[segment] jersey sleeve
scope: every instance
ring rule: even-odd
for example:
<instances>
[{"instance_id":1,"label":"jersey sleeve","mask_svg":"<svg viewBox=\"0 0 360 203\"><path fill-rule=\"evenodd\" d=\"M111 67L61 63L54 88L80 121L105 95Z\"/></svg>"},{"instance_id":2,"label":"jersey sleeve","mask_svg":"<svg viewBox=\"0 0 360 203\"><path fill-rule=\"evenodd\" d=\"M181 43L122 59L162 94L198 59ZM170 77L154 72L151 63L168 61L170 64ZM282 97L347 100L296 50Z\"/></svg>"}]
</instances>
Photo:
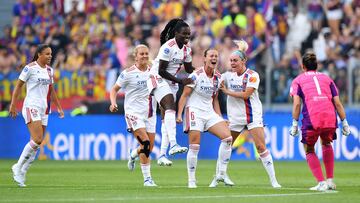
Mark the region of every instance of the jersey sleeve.
<instances>
[{"instance_id":1,"label":"jersey sleeve","mask_svg":"<svg viewBox=\"0 0 360 203\"><path fill-rule=\"evenodd\" d=\"M194 72L192 73L187 77L190 78L194 81L192 82L194 83L188 84L186 86L191 88L194 89L196 85L197 79L197 74Z\"/></svg>"},{"instance_id":2,"label":"jersey sleeve","mask_svg":"<svg viewBox=\"0 0 360 203\"><path fill-rule=\"evenodd\" d=\"M20 74L19 79L25 82L28 80L31 74L31 68L30 68L27 66L25 66Z\"/></svg>"},{"instance_id":3,"label":"jersey sleeve","mask_svg":"<svg viewBox=\"0 0 360 203\"><path fill-rule=\"evenodd\" d=\"M299 96L298 90L299 88L298 80L296 79L295 78L292 82L290 89L290 96L292 97L296 95Z\"/></svg>"},{"instance_id":4,"label":"jersey sleeve","mask_svg":"<svg viewBox=\"0 0 360 203\"><path fill-rule=\"evenodd\" d=\"M167 45L169 44L166 43L164 44L160 47L160 49L158 54L158 58L161 60L168 61L170 61L171 51L171 47Z\"/></svg>"},{"instance_id":5,"label":"jersey sleeve","mask_svg":"<svg viewBox=\"0 0 360 203\"><path fill-rule=\"evenodd\" d=\"M333 97L340 95L338 94L338 90L334 82L332 80L330 84L330 88L332 96Z\"/></svg>"},{"instance_id":6,"label":"jersey sleeve","mask_svg":"<svg viewBox=\"0 0 360 203\"><path fill-rule=\"evenodd\" d=\"M191 48L186 46L186 53L184 62L187 63L193 62L192 61L192 52Z\"/></svg>"},{"instance_id":7,"label":"jersey sleeve","mask_svg":"<svg viewBox=\"0 0 360 203\"><path fill-rule=\"evenodd\" d=\"M254 87L252 88L258 89L260 81L260 79L258 73L255 72L251 74L248 79L247 86L245 87Z\"/></svg>"},{"instance_id":8,"label":"jersey sleeve","mask_svg":"<svg viewBox=\"0 0 360 203\"><path fill-rule=\"evenodd\" d=\"M120 75L118 77L116 81L116 84L121 87L122 87L122 88L126 86L128 82L128 75L126 74L126 70L122 71Z\"/></svg>"},{"instance_id":9,"label":"jersey sleeve","mask_svg":"<svg viewBox=\"0 0 360 203\"><path fill-rule=\"evenodd\" d=\"M219 81L220 85L223 81L224 83L227 87L227 82L228 72L224 72L226 73L221 74L221 77Z\"/></svg>"}]
</instances>

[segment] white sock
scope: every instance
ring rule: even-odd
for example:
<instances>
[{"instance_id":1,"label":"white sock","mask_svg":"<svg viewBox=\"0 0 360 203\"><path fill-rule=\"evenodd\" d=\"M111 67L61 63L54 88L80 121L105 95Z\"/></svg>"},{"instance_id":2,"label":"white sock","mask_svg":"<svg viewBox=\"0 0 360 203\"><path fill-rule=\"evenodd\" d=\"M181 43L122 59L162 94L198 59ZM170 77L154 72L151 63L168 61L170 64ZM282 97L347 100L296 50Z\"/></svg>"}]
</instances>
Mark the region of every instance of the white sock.
<instances>
[{"instance_id":1,"label":"white sock","mask_svg":"<svg viewBox=\"0 0 360 203\"><path fill-rule=\"evenodd\" d=\"M269 151L267 150L263 151L265 152L260 153L260 158L265 169L266 170L271 182L276 181L274 166L272 157Z\"/></svg>"},{"instance_id":2,"label":"white sock","mask_svg":"<svg viewBox=\"0 0 360 203\"><path fill-rule=\"evenodd\" d=\"M218 174L222 175L225 175L227 170L227 166L230 160L232 150L231 147L232 141L232 137L229 137L222 140L221 141L221 142L218 153L217 168L217 176Z\"/></svg>"},{"instance_id":3,"label":"white sock","mask_svg":"<svg viewBox=\"0 0 360 203\"><path fill-rule=\"evenodd\" d=\"M130 151L132 152L130 154L131 158L135 159L136 158L138 157L138 149L137 148Z\"/></svg>"},{"instance_id":4,"label":"white sock","mask_svg":"<svg viewBox=\"0 0 360 203\"><path fill-rule=\"evenodd\" d=\"M165 126L166 124L166 129L169 141L171 145L171 147L177 144L176 139L176 126L175 111L173 110L166 110L165 112L164 121Z\"/></svg>"},{"instance_id":5,"label":"white sock","mask_svg":"<svg viewBox=\"0 0 360 203\"><path fill-rule=\"evenodd\" d=\"M34 161L36 157L38 149L37 151L37 149L33 151L30 154L30 156L28 160L26 160L21 169L21 170L23 173L27 173L28 170Z\"/></svg>"},{"instance_id":6,"label":"white sock","mask_svg":"<svg viewBox=\"0 0 360 203\"><path fill-rule=\"evenodd\" d=\"M189 150L187 154L187 161L188 179L190 181L195 181L196 179L195 175L196 171L198 157L198 153L200 148L200 145L198 144L190 144L189 146Z\"/></svg>"},{"instance_id":7,"label":"white sock","mask_svg":"<svg viewBox=\"0 0 360 203\"><path fill-rule=\"evenodd\" d=\"M35 141L30 140L30 142L26 144L23 150L17 163L18 165L18 167L22 168L25 163L26 162L30 159L32 154L39 148L39 145L34 142ZM35 155L36 157L36 152Z\"/></svg>"},{"instance_id":8,"label":"white sock","mask_svg":"<svg viewBox=\"0 0 360 203\"><path fill-rule=\"evenodd\" d=\"M166 155L169 144L169 140L167 132L165 122L164 124L164 120L162 120L161 129L161 141L160 156L162 155Z\"/></svg>"},{"instance_id":9,"label":"white sock","mask_svg":"<svg viewBox=\"0 0 360 203\"><path fill-rule=\"evenodd\" d=\"M150 163L146 164L141 164L141 168L144 179L145 180L150 177L151 179L150 167Z\"/></svg>"}]
</instances>

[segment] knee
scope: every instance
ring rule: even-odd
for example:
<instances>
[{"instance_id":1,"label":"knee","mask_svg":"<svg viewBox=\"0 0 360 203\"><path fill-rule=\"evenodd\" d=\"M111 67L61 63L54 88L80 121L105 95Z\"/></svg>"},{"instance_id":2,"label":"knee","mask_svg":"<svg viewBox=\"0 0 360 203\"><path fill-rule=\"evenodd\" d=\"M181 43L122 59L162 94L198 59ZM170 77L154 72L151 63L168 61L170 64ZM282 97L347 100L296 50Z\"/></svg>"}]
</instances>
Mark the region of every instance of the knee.
<instances>
[{"instance_id":1,"label":"knee","mask_svg":"<svg viewBox=\"0 0 360 203\"><path fill-rule=\"evenodd\" d=\"M310 146L308 144L305 148L306 154L313 153L315 152L314 146Z\"/></svg>"},{"instance_id":2,"label":"knee","mask_svg":"<svg viewBox=\"0 0 360 203\"><path fill-rule=\"evenodd\" d=\"M256 146L257 151L260 153L265 151L266 149L265 145L264 145L261 143L257 143Z\"/></svg>"},{"instance_id":3,"label":"knee","mask_svg":"<svg viewBox=\"0 0 360 203\"><path fill-rule=\"evenodd\" d=\"M232 136L229 136L221 140L223 142L231 146L233 141L233 140Z\"/></svg>"},{"instance_id":4,"label":"knee","mask_svg":"<svg viewBox=\"0 0 360 203\"><path fill-rule=\"evenodd\" d=\"M31 142L32 140L32 144L39 145L37 146L41 145L42 141L42 138L37 137L33 138L32 138Z\"/></svg>"},{"instance_id":5,"label":"knee","mask_svg":"<svg viewBox=\"0 0 360 203\"><path fill-rule=\"evenodd\" d=\"M150 157L149 156L151 152L150 140L149 142L149 140L144 140L146 141L142 141L141 146L140 153L143 153L146 157Z\"/></svg>"}]
</instances>

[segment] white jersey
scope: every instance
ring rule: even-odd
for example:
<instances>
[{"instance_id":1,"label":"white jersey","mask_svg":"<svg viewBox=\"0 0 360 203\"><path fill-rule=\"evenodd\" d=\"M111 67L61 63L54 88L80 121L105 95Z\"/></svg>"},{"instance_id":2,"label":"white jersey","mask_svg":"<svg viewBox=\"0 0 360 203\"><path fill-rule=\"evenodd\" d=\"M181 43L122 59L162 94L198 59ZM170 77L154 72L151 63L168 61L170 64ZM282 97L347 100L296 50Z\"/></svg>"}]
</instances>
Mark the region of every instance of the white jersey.
<instances>
[{"instance_id":1,"label":"white jersey","mask_svg":"<svg viewBox=\"0 0 360 203\"><path fill-rule=\"evenodd\" d=\"M231 96L227 96L227 112L230 123L232 122L238 124L245 125L251 123L255 121L262 121L262 105L258 93L258 89L260 81L258 73L250 69L246 69L246 70L243 74L239 76L236 72L227 72L222 74L222 79L225 83L226 87L231 91L238 92L245 91L249 87L256 88L252 95L247 99L236 98Z\"/></svg>"},{"instance_id":2,"label":"white jersey","mask_svg":"<svg viewBox=\"0 0 360 203\"><path fill-rule=\"evenodd\" d=\"M189 64L192 60L191 52L191 48L185 45L180 49L177 44L175 38L169 40L161 46L158 54L156 58L154 59L153 64L151 68L151 74L154 75L158 75L159 69L159 64L160 60L167 61L169 62L168 66L166 70L171 74L175 76L180 70L182 66L185 62ZM178 84L173 82L174 81L164 80L167 81L170 86L178 86Z\"/></svg>"},{"instance_id":3,"label":"white jersey","mask_svg":"<svg viewBox=\"0 0 360 203\"><path fill-rule=\"evenodd\" d=\"M24 106L34 106L46 109L46 114L50 113L51 88L53 83L53 70L49 65L43 68L35 61L34 61L24 67L19 77L19 79L26 83L26 89L27 93L24 102Z\"/></svg>"},{"instance_id":4,"label":"white jersey","mask_svg":"<svg viewBox=\"0 0 360 203\"><path fill-rule=\"evenodd\" d=\"M129 68L123 71L119 76L115 84L119 85L123 89L125 93L124 110L126 114L131 114L146 115L150 118L153 114L153 107L152 102L147 89L147 80L149 77L149 68L145 71L141 71L134 65Z\"/></svg>"},{"instance_id":5,"label":"white jersey","mask_svg":"<svg viewBox=\"0 0 360 203\"><path fill-rule=\"evenodd\" d=\"M199 69L188 76L193 79L193 83L192 84L188 84L187 86L192 88L193 90L188 99L187 104L186 102L186 107L192 107L207 111L213 110L213 99L217 93L220 85L221 74L217 71L214 73L213 77L209 78L206 73L203 66Z\"/></svg>"}]
</instances>

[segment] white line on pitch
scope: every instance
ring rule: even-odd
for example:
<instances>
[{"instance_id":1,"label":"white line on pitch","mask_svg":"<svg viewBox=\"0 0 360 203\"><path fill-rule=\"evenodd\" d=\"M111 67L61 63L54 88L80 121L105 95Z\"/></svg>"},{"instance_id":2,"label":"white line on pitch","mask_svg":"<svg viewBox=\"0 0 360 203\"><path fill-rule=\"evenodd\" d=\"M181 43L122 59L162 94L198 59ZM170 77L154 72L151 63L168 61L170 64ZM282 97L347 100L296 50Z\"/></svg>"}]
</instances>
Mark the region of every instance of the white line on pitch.
<instances>
[{"instance_id":1,"label":"white line on pitch","mask_svg":"<svg viewBox=\"0 0 360 203\"><path fill-rule=\"evenodd\" d=\"M144 196L138 197L139 196L133 197L121 197L99 198L68 198L60 199L62 198L50 199L49 198L43 199L16 199L8 200L2 199L0 202L61 202L70 201L74 202L103 201L124 201L147 200L160 200L183 199L202 199L225 198L250 198L273 197L297 196L319 195L333 193L337 193L337 191L328 191L326 192L316 192L302 193L268 194L253 194L231 195L217 195L211 196L213 195L198 196L200 195L194 196L156 196L142 197Z\"/></svg>"}]
</instances>

